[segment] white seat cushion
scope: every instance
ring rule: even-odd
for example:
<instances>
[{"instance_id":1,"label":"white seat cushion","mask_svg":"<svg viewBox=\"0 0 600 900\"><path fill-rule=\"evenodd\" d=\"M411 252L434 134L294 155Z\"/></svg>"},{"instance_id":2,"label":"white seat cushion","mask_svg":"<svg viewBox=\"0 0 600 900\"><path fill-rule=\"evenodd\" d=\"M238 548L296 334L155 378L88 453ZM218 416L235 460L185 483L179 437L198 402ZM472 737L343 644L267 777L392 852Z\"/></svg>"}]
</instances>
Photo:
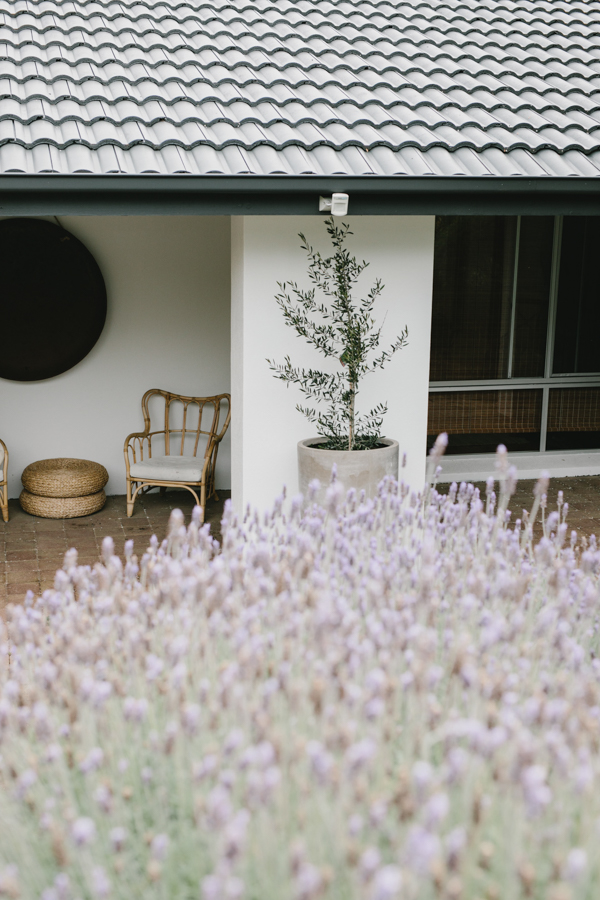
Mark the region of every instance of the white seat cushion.
<instances>
[{"instance_id":1,"label":"white seat cushion","mask_svg":"<svg viewBox=\"0 0 600 900\"><path fill-rule=\"evenodd\" d=\"M2 445L0 443L0 482L3 478L4 456L4 449Z\"/></svg>"},{"instance_id":2,"label":"white seat cushion","mask_svg":"<svg viewBox=\"0 0 600 900\"><path fill-rule=\"evenodd\" d=\"M147 481L197 482L201 481L204 460L195 457L177 456L154 456L150 459L130 465L130 475L132 479Z\"/></svg>"}]
</instances>

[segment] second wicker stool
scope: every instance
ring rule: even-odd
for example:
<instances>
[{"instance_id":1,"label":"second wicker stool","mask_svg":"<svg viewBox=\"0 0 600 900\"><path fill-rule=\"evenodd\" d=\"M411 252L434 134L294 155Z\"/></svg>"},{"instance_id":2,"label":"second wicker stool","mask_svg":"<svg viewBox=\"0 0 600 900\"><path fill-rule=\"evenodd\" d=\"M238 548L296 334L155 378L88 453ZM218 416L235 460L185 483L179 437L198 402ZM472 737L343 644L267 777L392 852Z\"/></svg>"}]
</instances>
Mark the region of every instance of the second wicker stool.
<instances>
[{"instance_id":1,"label":"second wicker stool","mask_svg":"<svg viewBox=\"0 0 600 900\"><path fill-rule=\"evenodd\" d=\"M108 473L104 466L93 461L68 458L57 458L38 461L27 466L22 475L22 482L25 488L20 495L20 504L25 511L33 515L48 518L69 518L83 516L99 511L105 505L106 497L103 489L108 480Z\"/></svg>"}]
</instances>

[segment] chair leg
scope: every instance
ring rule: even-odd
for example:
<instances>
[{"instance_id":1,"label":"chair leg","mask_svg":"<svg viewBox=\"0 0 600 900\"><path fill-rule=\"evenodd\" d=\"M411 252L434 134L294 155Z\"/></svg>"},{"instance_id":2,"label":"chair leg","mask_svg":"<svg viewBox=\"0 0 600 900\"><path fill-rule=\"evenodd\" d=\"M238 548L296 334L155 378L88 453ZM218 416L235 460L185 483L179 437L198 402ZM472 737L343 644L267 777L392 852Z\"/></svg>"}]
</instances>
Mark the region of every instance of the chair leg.
<instances>
[{"instance_id":1,"label":"chair leg","mask_svg":"<svg viewBox=\"0 0 600 900\"><path fill-rule=\"evenodd\" d=\"M203 482L201 485L200 497L201 519L201 524L203 524L205 520L206 496L207 491L206 490L206 484Z\"/></svg>"},{"instance_id":2,"label":"chair leg","mask_svg":"<svg viewBox=\"0 0 600 900\"><path fill-rule=\"evenodd\" d=\"M8 506L6 505L2 505L2 517L4 522L8 522L9 518Z\"/></svg>"},{"instance_id":3,"label":"chair leg","mask_svg":"<svg viewBox=\"0 0 600 900\"><path fill-rule=\"evenodd\" d=\"M127 517L132 517L133 513L135 497L132 492L132 484L130 479L128 477L126 484L127 515Z\"/></svg>"},{"instance_id":4,"label":"chair leg","mask_svg":"<svg viewBox=\"0 0 600 900\"><path fill-rule=\"evenodd\" d=\"M161 496L165 494L167 489L166 487L160 487L159 489L159 493Z\"/></svg>"}]
</instances>

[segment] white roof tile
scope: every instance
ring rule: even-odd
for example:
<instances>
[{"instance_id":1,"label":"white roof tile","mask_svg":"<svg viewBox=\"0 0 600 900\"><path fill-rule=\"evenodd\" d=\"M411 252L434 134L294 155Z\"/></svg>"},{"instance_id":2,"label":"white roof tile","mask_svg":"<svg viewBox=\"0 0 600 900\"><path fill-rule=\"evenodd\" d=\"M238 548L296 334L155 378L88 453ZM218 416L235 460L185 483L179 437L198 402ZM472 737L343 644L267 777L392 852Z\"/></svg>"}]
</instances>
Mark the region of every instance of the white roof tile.
<instances>
[{"instance_id":1,"label":"white roof tile","mask_svg":"<svg viewBox=\"0 0 600 900\"><path fill-rule=\"evenodd\" d=\"M0 0L0 172L253 174L496 175L600 176L600 11L597 4L538 0L385 0L131 0Z\"/></svg>"}]
</instances>

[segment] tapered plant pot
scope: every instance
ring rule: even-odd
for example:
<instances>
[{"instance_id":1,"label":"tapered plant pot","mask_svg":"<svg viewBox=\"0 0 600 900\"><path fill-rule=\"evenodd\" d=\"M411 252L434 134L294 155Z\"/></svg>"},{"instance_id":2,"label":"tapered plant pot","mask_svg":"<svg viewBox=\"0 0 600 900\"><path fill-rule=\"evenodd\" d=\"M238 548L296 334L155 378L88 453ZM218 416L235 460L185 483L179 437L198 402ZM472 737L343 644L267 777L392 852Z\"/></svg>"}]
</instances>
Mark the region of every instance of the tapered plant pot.
<instances>
[{"instance_id":1,"label":"tapered plant pot","mask_svg":"<svg viewBox=\"0 0 600 900\"><path fill-rule=\"evenodd\" d=\"M326 442L325 438L314 437L298 442L299 490L306 498L311 481L316 479L320 482L321 488L316 498L317 502L323 503L327 489L331 480L332 469L335 463L337 470L337 478L346 490L353 488L359 493L363 489L367 497L374 497L379 484L386 475L398 479L399 455L399 446L397 441L386 438L381 439L382 446L375 449L347 451L321 449L318 445Z\"/></svg>"}]
</instances>

